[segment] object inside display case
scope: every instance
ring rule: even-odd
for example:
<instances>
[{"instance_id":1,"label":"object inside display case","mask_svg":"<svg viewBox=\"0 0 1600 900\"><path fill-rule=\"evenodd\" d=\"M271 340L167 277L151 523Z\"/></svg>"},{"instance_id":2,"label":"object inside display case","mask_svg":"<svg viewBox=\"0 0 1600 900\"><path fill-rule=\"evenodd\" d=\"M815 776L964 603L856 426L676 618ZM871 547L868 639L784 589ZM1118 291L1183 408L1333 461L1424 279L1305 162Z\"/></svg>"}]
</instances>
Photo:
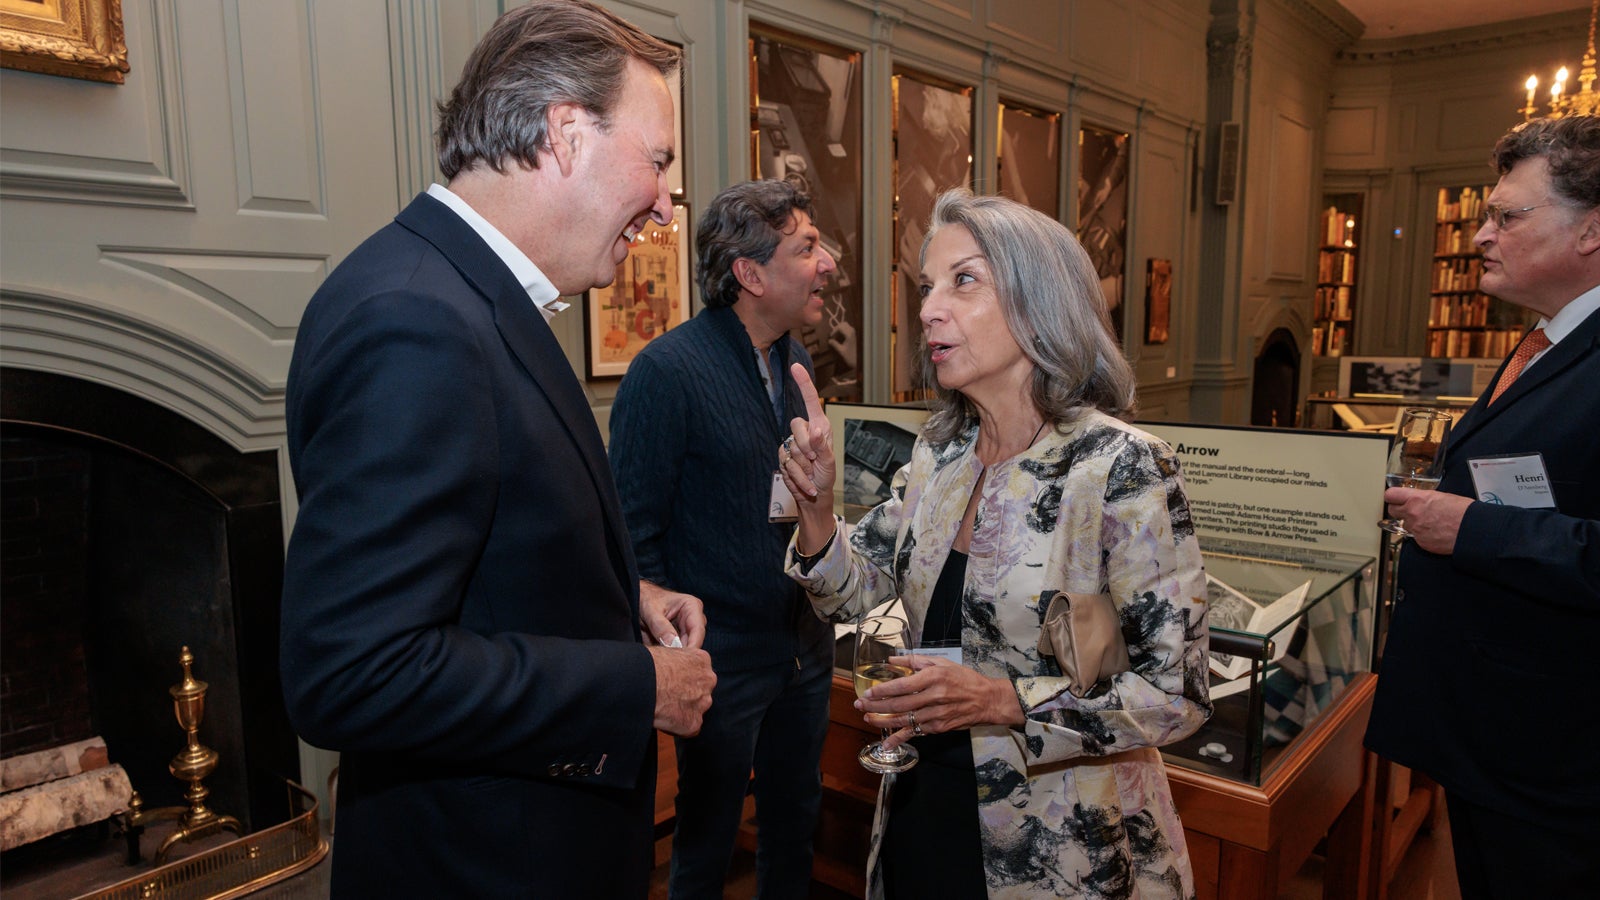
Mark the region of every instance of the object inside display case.
<instances>
[{"instance_id":1,"label":"object inside display case","mask_svg":"<svg viewBox=\"0 0 1600 900\"><path fill-rule=\"evenodd\" d=\"M1279 603L1299 604L1291 616L1276 615L1261 632L1211 623L1212 650L1225 654L1242 673L1232 679L1212 668L1211 680L1214 715L1191 737L1161 749L1170 763L1257 786L1286 748L1338 700L1359 673L1371 671L1376 607L1375 559L1350 554L1203 537L1202 549L1206 570L1252 605L1269 611Z\"/></svg>"}]
</instances>

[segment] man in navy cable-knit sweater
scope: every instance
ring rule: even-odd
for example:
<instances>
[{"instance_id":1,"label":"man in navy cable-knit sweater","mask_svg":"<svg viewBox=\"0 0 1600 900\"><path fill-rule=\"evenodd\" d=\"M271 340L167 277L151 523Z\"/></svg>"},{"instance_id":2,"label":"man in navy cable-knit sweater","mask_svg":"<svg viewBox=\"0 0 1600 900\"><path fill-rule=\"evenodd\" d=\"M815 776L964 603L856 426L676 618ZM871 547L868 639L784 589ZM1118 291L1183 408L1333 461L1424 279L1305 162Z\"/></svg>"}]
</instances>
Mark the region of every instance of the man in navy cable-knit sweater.
<instances>
[{"instance_id":1,"label":"man in navy cable-knit sweater","mask_svg":"<svg viewBox=\"0 0 1600 900\"><path fill-rule=\"evenodd\" d=\"M701 598L709 626L705 645L719 680L699 735L676 740L679 775L670 887L671 898L721 898L752 768L759 824L757 861L759 898L806 897L809 891L814 830L821 801L820 763L833 661L832 628L816 618L798 586L783 574L782 559L793 525L768 521L779 448L793 418L806 413L788 366L797 361L811 369L811 358L790 332L822 318L823 290L836 266L810 216L810 199L782 181L755 181L732 186L713 199L697 230L698 275L706 310L654 340L632 361L612 409L609 453L643 580Z\"/></svg>"}]
</instances>

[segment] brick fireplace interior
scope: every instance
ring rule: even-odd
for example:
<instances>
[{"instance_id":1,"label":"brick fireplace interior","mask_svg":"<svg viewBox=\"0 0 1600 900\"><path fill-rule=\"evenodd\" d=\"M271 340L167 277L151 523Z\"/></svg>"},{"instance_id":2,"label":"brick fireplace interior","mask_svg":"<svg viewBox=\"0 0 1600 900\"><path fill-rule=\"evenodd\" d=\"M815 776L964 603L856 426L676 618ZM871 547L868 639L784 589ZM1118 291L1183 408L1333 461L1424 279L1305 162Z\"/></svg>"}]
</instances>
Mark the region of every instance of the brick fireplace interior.
<instances>
[{"instance_id":1,"label":"brick fireplace interior","mask_svg":"<svg viewBox=\"0 0 1600 900\"><path fill-rule=\"evenodd\" d=\"M221 754L217 771L206 781L213 810L238 817L250 832L287 819L283 777L299 781L298 746L288 723L278 682L277 643L283 532L277 458L274 452L241 453L192 421L132 394L67 375L0 367L0 450L4 454L0 525L0 757L10 757L99 735L149 806L181 805L183 786L167 772L167 764L184 746L167 688L180 681L179 649L187 644L195 654L194 676L210 684L199 740Z\"/></svg>"}]
</instances>

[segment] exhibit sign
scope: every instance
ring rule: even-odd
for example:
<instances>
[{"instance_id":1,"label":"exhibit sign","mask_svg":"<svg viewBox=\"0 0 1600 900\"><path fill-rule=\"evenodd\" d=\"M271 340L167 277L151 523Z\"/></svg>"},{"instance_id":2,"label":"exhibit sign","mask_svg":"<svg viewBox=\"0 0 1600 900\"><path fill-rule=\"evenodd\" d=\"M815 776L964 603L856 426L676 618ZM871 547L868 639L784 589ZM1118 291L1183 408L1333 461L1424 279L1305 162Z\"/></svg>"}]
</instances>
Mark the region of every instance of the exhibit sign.
<instances>
[{"instance_id":1,"label":"exhibit sign","mask_svg":"<svg viewBox=\"0 0 1600 900\"><path fill-rule=\"evenodd\" d=\"M1378 556L1381 533L1376 524L1383 515L1382 498L1390 437L1366 433L1235 427L1141 422L1138 426L1170 443L1179 458L1196 533L1366 556Z\"/></svg>"}]
</instances>

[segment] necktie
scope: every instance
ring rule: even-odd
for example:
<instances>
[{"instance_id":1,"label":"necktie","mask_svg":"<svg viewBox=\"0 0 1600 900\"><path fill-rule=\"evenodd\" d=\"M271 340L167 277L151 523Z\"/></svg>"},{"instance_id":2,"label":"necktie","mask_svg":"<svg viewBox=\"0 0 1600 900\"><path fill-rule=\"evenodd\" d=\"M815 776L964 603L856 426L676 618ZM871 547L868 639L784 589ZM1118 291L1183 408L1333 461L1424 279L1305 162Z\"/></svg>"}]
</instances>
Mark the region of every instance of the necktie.
<instances>
[{"instance_id":1,"label":"necktie","mask_svg":"<svg viewBox=\"0 0 1600 900\"><path fill-rule=\"evenodd\" d=\"M1531 359L1541 351L1552 345L1541 327L1529 333L1516 349L1496 385L1489 401L1491 405L1517 378Z\"/></svg>"}]
</instances>

